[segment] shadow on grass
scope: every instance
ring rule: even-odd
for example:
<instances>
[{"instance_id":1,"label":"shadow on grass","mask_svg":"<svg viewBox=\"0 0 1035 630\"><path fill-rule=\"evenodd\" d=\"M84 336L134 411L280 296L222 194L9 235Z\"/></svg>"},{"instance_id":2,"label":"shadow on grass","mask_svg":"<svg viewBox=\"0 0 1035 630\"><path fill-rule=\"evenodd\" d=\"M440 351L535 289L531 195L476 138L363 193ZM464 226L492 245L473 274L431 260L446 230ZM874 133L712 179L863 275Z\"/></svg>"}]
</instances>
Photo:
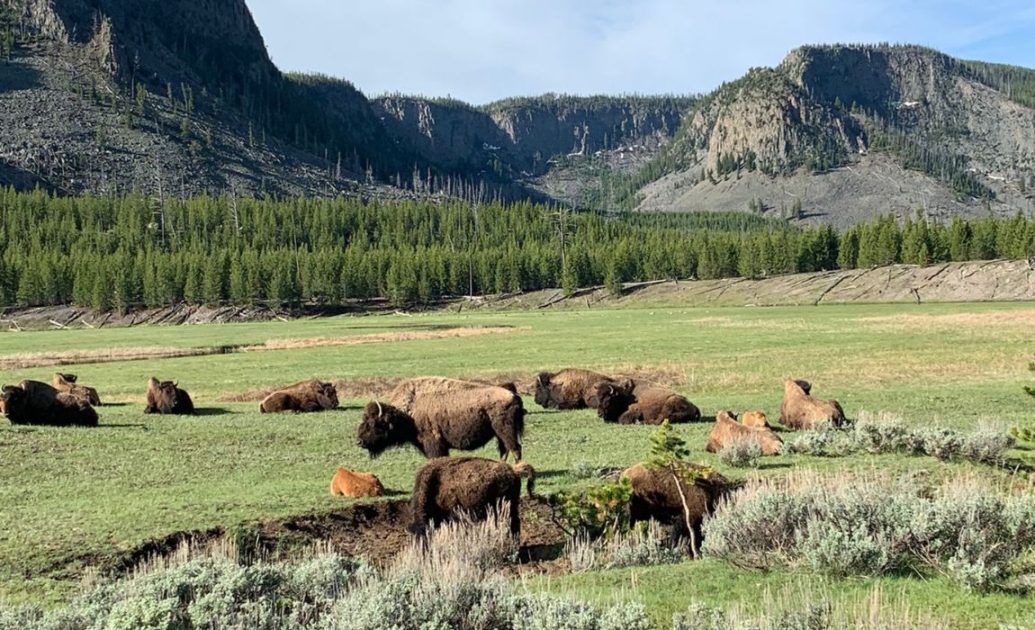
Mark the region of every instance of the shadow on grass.
<instances>
[{"instance_id":1,"label":"shadow on grass","mask_svg":"<svg viewBox=\"0 0 1035 630\"><path fill-rule=\"evenodd\" d=\"M142 423L103 423L94 428L99 429L125 429L134 428L148 430L147 426Z\"/></svg>"},{"instance_id":2,"label":"shadow on grass","mask_svg":"<svg viewBox=\"0 0 1035 630\"><path fill-rule=\"evenodd\" d=\"M114 403L103 403L98 407L105 408L120 408L132 406L132 403L124 402L118 402Z\"/></svg>"},{"instance_id":3,"label":"shadow on grass","mask_svg":"<svg viewBox=\"0 0 1035 630\"><path fill-rule=\"evenodd\" d=\"M230 410L223 408L196 408L194 415L202 417L229 415L233 414Z\"/></svg>"}]
</instances>

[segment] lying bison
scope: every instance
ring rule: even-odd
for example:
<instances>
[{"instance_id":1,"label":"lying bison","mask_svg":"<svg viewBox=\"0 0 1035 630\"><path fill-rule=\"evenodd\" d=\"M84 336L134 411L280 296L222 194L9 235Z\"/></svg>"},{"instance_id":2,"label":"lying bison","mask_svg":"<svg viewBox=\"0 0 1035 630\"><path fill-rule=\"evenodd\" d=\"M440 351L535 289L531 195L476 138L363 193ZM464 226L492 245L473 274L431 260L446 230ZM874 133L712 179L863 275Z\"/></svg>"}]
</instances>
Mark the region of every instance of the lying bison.
<instances>
[{"instance_id":1,"label":"lying bison","mask_svg":"<svg viewBox=\"0 0 1035 630\"><path fill-rule=\"evenodd\" d=\"M577 369L571 368L554 373L544 372L537 375L535 390L535 402L542 407L554 409L580 409L597 407L596 395L598 382L613 382L612 378L599 373L583 369Z\"/></svg>"},{"instance_id":2,"label":"lying bison","mask_svg":"<svg viewBox=\"0 0 1035 630\"><path fill-rule=\"evenodd\" d=\"M597 384L595 398L598 402L597 410L598 416L608 423L658 425L667 420L671 423L683 423L700 421L701 415L700 410L687 399L671 390L645 383L637 383L627 379L621 382L603 382Z\"/></svg>"},{"instance_id":3,"label":"lying bison","mask_svg":"<svg viewBox=\"0 0 1035 630\"><path fill-rule=\"evenodd\" d=\"M317 379L312 379L284 387L272 393L265 398L260 405L260 413L301 412L315 412L337 408L339 404L336 390L333 384L324 382Z\"/></svg>"},{"instance_id":4,"label":"lying bison","mask_svg":"<svg viewBox=\"0 0 1035 630\"><path fill-rule=\"evenodd\" d=\"M0 412L13 424L22 425L69 426L98 426L98 415L91 405L85 400L57 390L47 384L35 381L24 381L16 386L4 386L0 392Z\"/></svg>"},{"instance_id":5,"label":"lying bison","mask_svg":"<svg viewBox=\"0 0 1035 630\"><path fill-rule=\"evenodd\" d=\"M762 411L746 411L741 414L739 418L740 423L747 427L760 428L771 428L768 422L767 415Z\"/></svg>"},{"instance_id":6,"label":"lying bison","mask_svg":"<svg viewBox=\"0 0 1035 630\"><path fill-rule=\"evenodd\" d=\"M529 496L533 496L535 471L527 462L513 465L481 458L460 457L455 458L438 458L429 462L418 471L411 500L411 511L412 519L408 529L414 535L425 535L429 524L434 527L456 516L463 515L478 520L484 520L503 503L509 504L510 532L517 538L520 532L520 502L521 476L528 476L527 491Z\"/></svg>"},{"instance_id":7,"label":"lying bison","mask_svg":"<svg viewBox=\"0 0 1035 630\"><path fill-rule=\"evenodd\" d=\"M831 425L839 428L846 424L845 414L840 404L835 400L826 401L812 398L810 394L811 386L808 382L788 379L784 384L784 396L782 401L780 422L791 429L807 430L819 428L826 425Z\"/></svg>"},{"instance_id":8,"label":"lying bison","mask_svg":"<svg viewBox=\"0 0 1035 630\"><path fill-rule=\"evenodd\" d=\"M394 390L388 403L373 401L367 404L358 432L358 445L375 457L391 447L411 444L428 458L448 456L450 449L472 450L482 447L495 437L501 458L513 455L516 462L522 458L520 438L524 430L524 408L520 396L503 387L438 378L419 378L405 381Z\"/></svg>"},{"instance_id":9,"label":"lying bison","mask_svg":"<svg viewBox=\"0 0 1035 630\"><path fill-rule=\"evenodd\" d=\"M52 380L52 386L60 392L68 394L74 397L79 398L94 406L99 406L101 403L97 390L91 387L80 385L77 382L77 376L73 374L54 373Z\"/></svg>"},{"instance_id":10,"label":"lying bison","mask_svg":"<svg viewBox=\"0 0 1035 630\"><path fill-rule=\"evenodd\" d=\"M144 411L145 414L192 415L196 412L189 393L178 387L177 383L170 381L159 381L152 376L148 381L147 398L147 405Z\"/></svg>"},{"instance_id":11,"label":"lying bison","mask_svg":"<svg viewBox=\"0 0 1035 630\"><path fill-rule=\"evenodd\" d=\"M672 538L677 539L690 539L691 531L687 529L687 520L692 530L694 543L699 546L701 542L701 525L705 516L711 514L718 502L731 488L730 483L722 476L708 469L690 464L685 464L687 475L681 476L678 484L672 472L665 468L654 469L638 464L624 471L621 476L631 482L632 493L630 501L630 520L632 524L653 519L663 524L672 526Z\"/></svg>"},{"instance_id":12,"label":"lying bison","mask_svg":"<svg viewBox=\"0 0 1035 630\"><path fill-rule=\"evenodd\" d=\"M738 421L733 413L728 411L720 411L717 415L715 424L709 436L706 450L713 453L717 453L727 447L740 442L754 442L759 446L763 455L768 456L778 455L782 450L783 443L781 439L775 432L768 428L759 428L746 426Z\"/></svg>"},{"instance_id":13,"label":"lying bison","mask_svg":"<svg viewBox=\"0 0 1035 630\"><path fill-rule=\"evenodd\" d=\"M379 479L372 474L352 471L339 467L331 481L330 491L333 496L343 496L349 498L357 498L378 497L383 495L385 490Z\"/></svg>"}]
</instances>

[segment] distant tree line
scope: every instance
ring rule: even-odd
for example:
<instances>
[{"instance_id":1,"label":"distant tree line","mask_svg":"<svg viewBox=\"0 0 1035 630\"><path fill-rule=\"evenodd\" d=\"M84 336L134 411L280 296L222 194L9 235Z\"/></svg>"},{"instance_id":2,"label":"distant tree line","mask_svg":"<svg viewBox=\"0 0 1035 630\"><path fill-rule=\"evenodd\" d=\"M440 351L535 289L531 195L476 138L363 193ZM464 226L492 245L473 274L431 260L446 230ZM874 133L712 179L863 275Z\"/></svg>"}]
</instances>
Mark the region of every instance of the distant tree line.
<instances>
[{"instance_id":1,"label":"distant tree line","mask_svg":"<svg viewBox=\"0 0 1035 630\"><path fill-rule=\"evenodd\" d=\"M788 273L866 267L901 262L920 264L977 259L1022 258L1035 252L1035 221L1018 216L1008 220L955 220L949 226L912 218L901 224L890 216L839 233L829 226L799 228L745 213L599 215L524 203L407 202L369 203L350 199L277 201L223 197L161 202L140 196L56 198L41 192L21 193L0 189L0 306L72 304L121 311L137 304L155 307L181 303L294 305L304 303L336 304L351 299L385 298L398 305L453 295L482 294L561 287L570 293L580 287L604 285L617 293L624 282L682 278L762 277Z\"/></svg>"}]
</instances>

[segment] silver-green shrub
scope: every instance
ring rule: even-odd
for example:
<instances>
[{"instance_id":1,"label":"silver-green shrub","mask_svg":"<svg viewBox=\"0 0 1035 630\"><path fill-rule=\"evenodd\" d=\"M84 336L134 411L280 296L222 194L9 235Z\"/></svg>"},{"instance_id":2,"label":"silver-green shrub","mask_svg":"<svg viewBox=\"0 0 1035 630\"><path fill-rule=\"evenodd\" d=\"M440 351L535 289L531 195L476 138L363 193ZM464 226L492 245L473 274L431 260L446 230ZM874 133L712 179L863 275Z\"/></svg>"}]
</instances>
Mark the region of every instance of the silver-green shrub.
<instances>
[{"instance_id":1,"label":"silver-green shrub","mask_svg":"<svg viewBox=\"0 0 1035 630\"><path fill-rule=\"evenodd\" d=\"M762 450L760 445L754 440L737 440L729 444L718 453L720 463L727 466L738 468L758 468L762 455Z\"/></svg>"}]
</instances>

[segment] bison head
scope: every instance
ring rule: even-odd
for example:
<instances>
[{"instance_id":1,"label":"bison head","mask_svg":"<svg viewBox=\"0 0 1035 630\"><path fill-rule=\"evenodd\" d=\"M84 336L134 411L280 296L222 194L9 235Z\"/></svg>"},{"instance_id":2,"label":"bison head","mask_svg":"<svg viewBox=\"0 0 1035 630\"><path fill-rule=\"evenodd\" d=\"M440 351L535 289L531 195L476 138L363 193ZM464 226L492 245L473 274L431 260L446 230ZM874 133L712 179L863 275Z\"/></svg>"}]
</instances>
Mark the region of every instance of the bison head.
<instances>
[{"instance_id":1,"label":"bison head","mask_svg":"<svg viewBox=\"0 0 1035 630\"><path fill-rule=\"evenodd\" d=\"M635 400L633 393L634 384L629 378L620 382L602 381L595 386L594 396L597 402L597 412L599 417L610 423L616 422Z\"/></svg>"},{"instance_id":2,"label":"bison head","mask_svg":"<svg viewBox=\"0 0 1035 630\"><path fill-rule=\"evenodd\" d=\"M321 383L320 387L329 404L329 409L336 409L339 405L339 401L336 389L334 385L330 383Z\"/></svg>"},{"instance_id":3,"label":"bison head","mask_svg":"<svg viewBox=\"0 0 1035 630\"><path fill-rule=\"evenodd\" d=\"M407 429L403 412L390 405L372 401L365 407L363 419L358 429L357 445L368 452L373 459L391 447L403 444L413 437Z\"/></svg>"},{"instance_id":4,"label":"bison head","mask_svg":"<svg viewBox=\"0 0 1035 630\"><path fill-rule=\"evenodd\" d=\"M806 395L810 395L811 388L811 384L807 381L798 379L794 380L796 385L798 385Z\"/></svg>"},{"instance_id":5,"label":"bison head","mask_svg":"<svg viewBox=\"0 0 1035 630\"><path fill-rule=\"evenodd\" d=\"M70 384L73 384L77 382L77 375L73 374L63 373L58 373L55 375L62 380Z\"/></svg>"},{"instance_id":6,"label":"bison head","mask_svg":"<svg viewBox=\"0 0 1035 630\"><path fill-rule=\"evenodd\" d=\"M538 374L536 379L535 390L535 401L537 405L544 408L548 408L554 405L552 396L551 383L553 374L545 372Z\"/></svg>"},{"instance_id":7,"label":"bison head","mask_svg":"<svg viewBox=\"0 0 1035 630\"><path fill-rule=\"evenodd\" d=\"M0 414L7 416L26 404L28 397L28 393L22 388L15 386L5 385L0 392Z\"/></svg>"}]
</instances>

